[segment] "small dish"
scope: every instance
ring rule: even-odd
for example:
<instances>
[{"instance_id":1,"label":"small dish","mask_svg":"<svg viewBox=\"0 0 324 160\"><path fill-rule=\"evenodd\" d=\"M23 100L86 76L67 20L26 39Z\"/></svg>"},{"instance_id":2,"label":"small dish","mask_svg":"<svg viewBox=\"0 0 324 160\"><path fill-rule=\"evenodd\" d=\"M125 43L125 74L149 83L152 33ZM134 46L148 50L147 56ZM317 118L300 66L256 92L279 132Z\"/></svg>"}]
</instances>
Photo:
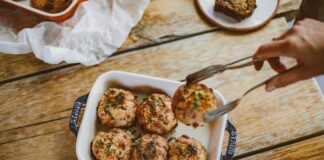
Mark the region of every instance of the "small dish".
<instances>
[{"instance_id":1,"label":"small dish","mask_svg":"<svg viewBox=\"0 0 324 160\"><path fill-rule=\"evenodd\" d=\"M81 2L86 1L84 0L72 0L71 4L63 11L56 13L50 13L34 8L30 5L30 0L15 1L13 0L0 0L12 6L23 10L32 14L34 14L45 19L52 20L50 21L60 22L65 20L69 18L74 12L76 8Z\"/></svg>"},{"instance_id":2,"label":"small dish","mask_svg":"<svg viewBox=\"0 0 324 160\"><path fill-rule=\"evenodd\" d=\"M220 12L218 12L214 11L215 0L196 0L196 5L203 17L207 18L211 23L215 24L224 29L238 31L248 31L257 29L261 27L270 21L274 16L277 11L278 7L280 3L280 0L256 0L257 8L256 8L251 16L239 21Z\"/></svg>"},{"instance_id":3,"label":"small dish","mask_svg":"<svg viewBox=\"0 0 324 160\"><path fill-rule=\"evenodd\" d=\"M94 137L98 131L107 130L100 122L97 116L97 105L105 91L109 87L126 89L130 91L135 95L141 98L153 93L163 93L171 97L179 86L183 84L183 83L175 81L159 78L149 76L130 73L117 71L110 71L99 76L95 82L89 94L79 97L75 103L72 112L69 124L71 131L77 136L76 149L77 156L79 160L89 160L93 159L91 151L91 144ZM202 143L207 149L209 160L218 160L222 158L229 159L233 158L236 141L236 129L227 119L227 115L224 115L214 121L201 127L195 129L191 126L187 126L179 122L178 127L172 132L163 136L167 139L170 137L178 137L185 134L196 139ZM225 130L229 132L229 140L226 155L222 156L221 152ZM76 126L81 107L86 103L86 106L81 123L80 129ZM218 91L214 90L214 93L218 101L223 104L226 103L224 98Z\"/></svg>"}]
</instances>

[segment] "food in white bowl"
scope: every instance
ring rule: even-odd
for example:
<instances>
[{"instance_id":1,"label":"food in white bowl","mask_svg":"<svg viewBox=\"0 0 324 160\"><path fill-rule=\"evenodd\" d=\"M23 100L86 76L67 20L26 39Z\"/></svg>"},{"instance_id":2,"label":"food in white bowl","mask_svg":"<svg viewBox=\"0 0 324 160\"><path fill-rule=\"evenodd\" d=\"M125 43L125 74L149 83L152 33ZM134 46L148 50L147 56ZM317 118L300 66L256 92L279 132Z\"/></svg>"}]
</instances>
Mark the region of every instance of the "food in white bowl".
<instances>
[{"instance_id":1,"label":"food in white bowl","mask_svg":"<svg viewBox=\"0 0 324 160\"><path fill-rule=\"evenodd\" d=\"M136 111L138 106L137 103L135 96L130 92L123 89L111 88L109 88L104 94L101 99L98 106L98 116L102 123L108 127L108 128L121 127L128 127L132 125L135 119Z\"/></svg>"},{"instance_id":2,"label":"food in white bowl","mask_svg":"<svg viewBox=\"0 0 324 160\"><path fill-rule=\"evenodd\" d=\"M142 103L137 107L137 98L129 91L118 88L107 88L98 105L98 116L102 123L109 128L116 127L124 127L125 131L133 130L136 125L126 128L132 124L135 118L135 111L138 123L142 130L142 136L133 141L131 159L134 160L165 160L169 159L173 160L188 159L207 160L207 152L205 146L197 140L184 135L177 138L170 138L169 143L161 135L168 133L177 127L178 122L174 115L172 107L172 99L164 94L154 93L143 99ZM174 95L176 96L176 107L181 107L174 110L179 112L179 109L186 109L184 113L188 114L187 120L194 121L193 125L198 124L195 120L207 109L215 107L217 102L212 90L201 84L181 85ZM128 152L130 139L135 136L117 128L113 128L107 132L98 132L93 141L92 149L93 153L98 160L113 159L123 159L129 157ZM145 134L145 131L158 134ZM118 150L126 150L121 152ZM122 152L124 156L120 156Z\"/></svg>"},{"instance_id":3,"label":"food in white bowl","mask_svg":"<svg viewBox=\"0 0 324 160\"><path fill-rule=\"evenodd\" d=\"M157 134L144 134L144 135L137 139L133 142L133 147L131 159L134 160L166 160L168 157L168 152L169 148L167 140L161 136Z\"/></svg>"},{"instance_id":4,"label":"food in white bowl","mask_svg":"<svg viewBox=\"0 0 324 160\"><path fill-rule=\"evenodd\" d=\"M202 143L197 140L193 138L189 137L185 135L183 135L177 138L170 138L169 141L169 145L170 149L169 150L169 160L207 160L207 153L206 149Z\"/></svg>"},{"instance_id":5,"label":"food in white bowl","mask_svg":"<svg viewBox=\"0 0 324 160\"><path fill-rule=\"evenodd\" d=\"M131 153L132 142L131 138L124 130L115 128L113 129L112 129L107 132L98 132L94 139L92 143L92 150L93 154L97 160L129 160Z\"/></svg>"},{"instance_id":6,"label":"food in white bowl","mask_svg":"<svg viewBox=\"0 0 324 160\"><path fill-rule=\"evenodd\" d=\"M172 100L171 98L163 94L153 94L144 99L143 101L139 106L137 112L137 119L141 127L147 131L156 133L161 134L169 133L172 130L177 126L177 120L176 120L171 106Z\"/></svg>"}]
</instances>

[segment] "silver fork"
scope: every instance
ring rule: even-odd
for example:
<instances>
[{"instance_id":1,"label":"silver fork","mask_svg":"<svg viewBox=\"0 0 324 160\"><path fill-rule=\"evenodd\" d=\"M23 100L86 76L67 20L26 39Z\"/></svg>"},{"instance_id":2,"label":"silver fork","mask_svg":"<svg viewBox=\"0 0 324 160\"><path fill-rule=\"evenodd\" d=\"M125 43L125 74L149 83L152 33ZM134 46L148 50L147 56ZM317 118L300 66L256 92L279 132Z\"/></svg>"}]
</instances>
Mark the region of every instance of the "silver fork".
<instances>
[{"instance_id":1,"label":"silver fork","mask_svg":"<svg viewBox=\"0 0 324 160\"><path fill-rule=\"evenodd\" d=\"M251 56L249 56L233 62L223 65L218 64L209 66L198 71L188 75L185 80L187 84L196 83L200 81L211 77L215 74L224 72L226 70L230 70L237 69L245 67L252 65L256 63L259 63L264 61L268 59L264 58L262 58L253 60L248 62L236 65L233 64L235 64L245 60L251 58Z\"/></svg>"},{"instance_id":2,"label":"silver fork","mask_svg":"<svg viewBox=\"0 0 324 160\"><path fill-rule=\"evenodd\" d=\"M276 75L266 80L261 83L260 83L246 91L241 97L234 100L220 107L205 113L204 116L204 121L206 122L210 122L215 119L227 113L236 108L242 99L242 98L255 89L265 84L271 80L279 75L279 74Z\"/></svg>"}]
</instances>

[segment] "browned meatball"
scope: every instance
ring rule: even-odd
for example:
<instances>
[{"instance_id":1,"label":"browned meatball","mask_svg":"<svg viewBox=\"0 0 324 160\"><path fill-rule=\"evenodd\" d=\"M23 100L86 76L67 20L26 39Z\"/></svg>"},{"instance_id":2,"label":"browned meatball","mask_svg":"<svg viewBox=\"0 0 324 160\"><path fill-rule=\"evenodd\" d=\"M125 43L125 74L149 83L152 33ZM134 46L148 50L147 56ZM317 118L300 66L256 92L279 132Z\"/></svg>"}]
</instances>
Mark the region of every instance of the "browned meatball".
<instances>
[{"instance_id":1,"label":"browned meatball","mask_svg":"<svg viewBox=\"0 0 324 160\"><path fill-rule=\"evenodd\" d=\"M126 132L121 129L119 129L115 128L107 132L99 132L95 137L92 143L92 150L93 154L97 160L129 160L131 152L131 150L132 142L130 137Z\"/></svg>"},{"instance_id":2,"label":"browned meatball","mask_svg":"<svg viewBox=\"0 0 324 160\"><path fill-rule=\"evenodd\" d=\"M178 88L173 97L173 99L172 106L174 110L175 116L178 120L188 125L193 125L191 126L197 127L203 123L203 119L204 113L213 109L217 107L217 101L215 96L213 93L212 89L210 89L206 86L202 84L191 84L189 85L183 85Z\"/></svg>"},{"instance_id":3,"label":"browned meatball","mask_svg":"<svg viewBox=\"0 0 324 160\"><path fill-rule=\"evenodd\" d=\"M130 159L135 160L167 160L168 154L168 144L166 140L162 137L156 134L146 134L144 135L138 139L135 140L133 144L132 158Z\"/></svg>"},{"instance_id":4,"label":"browned meatball","mask_svg":"<svg viewBox=\"0 0 324 160\"><path fill-rule=\"evenodd\" d=\"M106 125L106 126L110 128L119 127L127 127L132 125L135 119L137 107L137 102L135 96L130 92L122 89L110 88L104 93L104 94L102 98L99 103L98 110L98 116L102 123Z\"/></svg>"},{"instance_id":5,"label":"browned meatball","mask_svg":"<svg viewBox=\"0 0 324 160\"><path fill-rule=\"evenodd\" d=\"M57 13L63 11L71 4L72 0L31 0L31 6L37 9L51 13Z\"/></svg>"},{"instance_id":6,"label":"browned meatball","mask_svg":"<svg viewBox=\"0 0 324 160\"><path fill-rule=\"evenodd\" d=\"M180 136L182 137L176 138L170 138L169 141L169 160L207 160L207 152L204 146L198 141L185 135Z\"/></svg>"},{"instance_id":7,"label":"browned meatball","mask_svg":"<svg viewBox=\"0 0 324 160\"><path fill-rule=\"evenodd\" d=\"M168 96L161 94L153 94L148 97L149 98L144 99L142 103L140 104L138 109L137 112L137 118L139 123L142 127L144 129L148 131L160 134L168 133L169 132L177 126L177 121L174 116L171 105L172 101Z\"/></svg>"}]
</instances>

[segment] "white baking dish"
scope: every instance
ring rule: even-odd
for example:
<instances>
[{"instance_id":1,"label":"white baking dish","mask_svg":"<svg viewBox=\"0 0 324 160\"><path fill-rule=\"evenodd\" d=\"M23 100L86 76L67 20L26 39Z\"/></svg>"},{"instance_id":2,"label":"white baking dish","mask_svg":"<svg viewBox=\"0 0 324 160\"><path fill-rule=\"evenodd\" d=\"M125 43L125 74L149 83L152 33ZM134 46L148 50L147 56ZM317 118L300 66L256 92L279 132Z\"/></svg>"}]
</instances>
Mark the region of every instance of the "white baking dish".
<instances>
[{"instance_id":1,"label":"white baking dish","mask_svg":"<svg viewBox=\"0 0 324 160\"><path fill-rule=\"evenodd\" d=\"M97 104L107 88L112 87L123 88L129 90L136 95L137 94L146 95L157 92L161 92L166 94L171 97L172 97L175 91L182 83L180 82L143 75L117 71L110 71L99 76L93 85L89 94L84 96L79 97L74 106L73 109L70 121L70 128L75 135L77 135L76 152L78 159L83 160L89 160L93 159L91 152L91 143L98 130L105 130L100 123L97 117ZM189 126L186 126L180 122L174 132L163 137L169 138L170 136L177 137L185 134L198 140L204 144L207 149L208 155L208 159L212 160L227 159L231 159L234 153L236 138L236 133L235 129L227 120L227 115L225 115L208 124L204 124L204 127L199 127L195 129ZM228 131L230 136L228 148L225 156L221 156L221 151L225 129ZM81 105L87 101L79 131L76 124ZM218 91L214 90L214 93L219 102L223 104L225 103L225 99Z\"/></svg>"}]
</instances>

